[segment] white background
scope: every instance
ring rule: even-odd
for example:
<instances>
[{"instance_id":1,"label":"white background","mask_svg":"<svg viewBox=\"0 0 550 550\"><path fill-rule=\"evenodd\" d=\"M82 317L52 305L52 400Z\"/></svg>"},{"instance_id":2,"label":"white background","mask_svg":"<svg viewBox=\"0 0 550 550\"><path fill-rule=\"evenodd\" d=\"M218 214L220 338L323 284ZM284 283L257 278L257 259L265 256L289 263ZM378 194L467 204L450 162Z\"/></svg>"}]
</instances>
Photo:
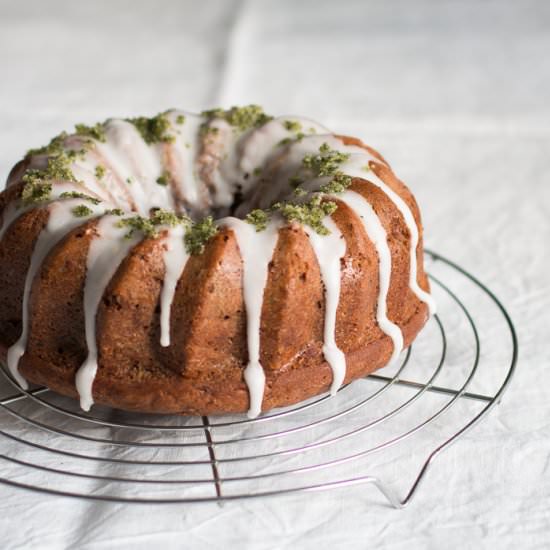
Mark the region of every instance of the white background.
<instances>
[{"instance_id":1,"label":"white background","mask_svg":"<svg viewBox=\"0 0 550 550\"><path fill-rule=\"evenodd\" d=\"M111 116L150 114L175 106L191 110L256 102L275 114L305 114L342 133L357 135L383 152L401 178L413 189L422 208L427 244L477 274L504 302L517 325L520 342L519 372L503 403L486 422L448 452L432 470L410 508L397 512L366 496L371 489L360 487L329 493L232 504L159 508L95 505L25 493L0 485L0 547L5 548L266 548L545 548L550 547L550 284L550 3L543 1L366 1L209 1L11 2L0 0L0 175L2 179L25 151L78 122L93 122Z\"/></svg>"}]
</instances>

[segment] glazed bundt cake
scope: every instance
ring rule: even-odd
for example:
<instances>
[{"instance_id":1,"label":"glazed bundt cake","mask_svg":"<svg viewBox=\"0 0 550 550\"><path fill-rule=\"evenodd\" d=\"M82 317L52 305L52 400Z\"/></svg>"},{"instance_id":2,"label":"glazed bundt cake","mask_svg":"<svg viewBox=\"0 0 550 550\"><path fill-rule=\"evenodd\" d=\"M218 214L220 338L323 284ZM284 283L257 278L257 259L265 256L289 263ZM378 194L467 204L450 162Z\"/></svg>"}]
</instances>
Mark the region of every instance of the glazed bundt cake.
<instances>
[{"instance_id":1,"label":"glazed bundt cake","mask_svg":"<svg viewBox=\"0 0 550 550\"><path fill-rule=\"evenodd\" d=\"M394 360L412 341L435 309L424 270L420 214L413 196L378 153L357 139L333 134L321 125L302 117L269 117L257 106L209 110L199 115L173 109L151 118L111 119L95 126L77 125L74 134L62 133L44 147L32 150L13 168L0 198L0 347L12 377L24 388L30 382L45 386L58 393L79 398L83 410L95 403L132 411L202 415L246 411L251 417L271 408L292 404L360 378Z\"/></svg>"}]
</instances>

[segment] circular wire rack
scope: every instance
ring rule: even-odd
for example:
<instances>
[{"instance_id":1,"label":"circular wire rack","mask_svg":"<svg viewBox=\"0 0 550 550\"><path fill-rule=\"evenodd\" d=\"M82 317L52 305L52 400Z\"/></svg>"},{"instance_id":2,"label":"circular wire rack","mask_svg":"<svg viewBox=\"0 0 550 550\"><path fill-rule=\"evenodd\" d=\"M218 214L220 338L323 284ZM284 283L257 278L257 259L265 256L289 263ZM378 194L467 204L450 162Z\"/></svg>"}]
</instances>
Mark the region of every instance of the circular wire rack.
<instances>
[{"instance_id":1,"label":"circular wire rack","mask_svg":"<svg viewBox=\"0 0 550 550\"><path fill-rule=\"evenodd\" d=\"M0 398L0 483L11 487L67 497L127 503L182 503L219 502L340 488L353 485L373 484L396 509L408 505L435 458L483 419L500 400L513 375L517 359L517 339L510 316L491 291L464 269L434 252L426 251L427 268L439 310L398 363L341 388L335 397L323 395L292 407L275 410L253 420L242 416L186 417L132 414L101 407L84 414L75 402L41 387L23 391L3 367Z\"/></svg>"}]
</instances>

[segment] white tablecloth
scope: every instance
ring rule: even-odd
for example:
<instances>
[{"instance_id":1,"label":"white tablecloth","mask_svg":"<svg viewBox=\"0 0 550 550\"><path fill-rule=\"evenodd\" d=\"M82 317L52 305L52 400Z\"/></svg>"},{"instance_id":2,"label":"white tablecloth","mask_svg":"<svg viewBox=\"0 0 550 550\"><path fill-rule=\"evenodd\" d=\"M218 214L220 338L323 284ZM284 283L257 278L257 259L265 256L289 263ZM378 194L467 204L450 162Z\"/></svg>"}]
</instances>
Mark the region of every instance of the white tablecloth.
<instances>
[{"instance_id":1,"label":"white tablecloth","mask_svg":"<svg viewBox=\"0 0 550 550\"><path fill-rule=\"evenodd\" d=\"M475 2L400 1L334 2L278 0L268 1L116 1L93 2L0 0L0 173L2 180L24 151L77 122L90 122L116 115L152 114L174 105L195 111L217 105L261 103L269 113L303 113L341 132L360 136L383 152L399 175L412 187L423 210L427 244L472 271L500 297L516 322L520 343L519 371L503 402L488 419L439 459L410 507L398 512L367 497L374 489L360 486L321 494L215 505L155 507L103 504L48 497L0 485L0 547L5 548L357 548L546 548L550 547L550 358L548 338L550 323L550 4L544 0Z\"/></svg>"}]
</instances>

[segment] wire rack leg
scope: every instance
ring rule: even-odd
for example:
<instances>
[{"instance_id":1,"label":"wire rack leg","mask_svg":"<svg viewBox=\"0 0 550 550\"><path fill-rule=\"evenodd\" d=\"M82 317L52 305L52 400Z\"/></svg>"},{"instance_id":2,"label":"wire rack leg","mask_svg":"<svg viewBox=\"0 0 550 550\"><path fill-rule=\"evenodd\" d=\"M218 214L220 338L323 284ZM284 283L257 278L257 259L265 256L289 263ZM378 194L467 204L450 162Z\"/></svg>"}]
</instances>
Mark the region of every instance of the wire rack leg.
<instances>
[{"instance_id":1,"label":"wire rack leg","mask_svg":"<svg viewBox=\"0 0 550 550\"><path fill-rule=\"evenodd\" d=\"M209 420L207 416L203 416L202 420L204 427L205 436L208 444L208 448L209 456L211 462L211 466L216 495L219 500L220 506L222 503L222 496L220 476L219 475L214 445L210 430L210 424Z\"/></svg>"}]
</instances>

